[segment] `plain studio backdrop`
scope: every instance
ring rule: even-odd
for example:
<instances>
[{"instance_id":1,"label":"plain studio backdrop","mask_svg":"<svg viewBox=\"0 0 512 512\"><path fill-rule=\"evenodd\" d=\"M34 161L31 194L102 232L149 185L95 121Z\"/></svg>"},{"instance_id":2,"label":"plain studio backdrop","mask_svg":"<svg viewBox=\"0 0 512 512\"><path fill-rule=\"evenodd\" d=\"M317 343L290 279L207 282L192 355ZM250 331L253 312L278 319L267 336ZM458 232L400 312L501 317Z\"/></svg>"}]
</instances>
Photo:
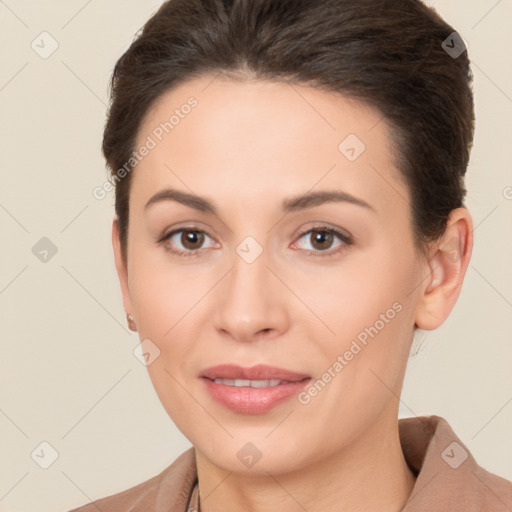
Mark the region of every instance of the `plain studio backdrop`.
<instances>
[{"instance_id":1,"label":"plain studio backdrop","mask_svg":"<svg viewBox=\"0 0 512 512\"><path fill-rule=\"evenodd\" d=\"M156 475L191 445L162 408L143 365L133 354L139 338L127 329L112 253L110 235L113 212L113 192L100 201L93 196L93 189L104 184L107 176L100 150L107 100L107 84L115 62L130 44L135 33L162 2L154 0L64 1L5 0L0 2L0 37L4 49L0 68L1 150L0 218L2 225L0 292L2 346L0 422L1 455L0 510L12 512L54 512L75 507L95 498L118 492ZM511 173L512 71L510 63L512 4L507 0L438 0L429 2L459 32L468 45L473 70L477 121L474 147L467 179L467 203L476 224L474 253L458 303L447 322L435 332L419 332L412 349L402 397L400 417L435 414L446 418L483 468L512 480L512 390L510 372L512 356L512 177Z\"/></svg>"}]
</instances>

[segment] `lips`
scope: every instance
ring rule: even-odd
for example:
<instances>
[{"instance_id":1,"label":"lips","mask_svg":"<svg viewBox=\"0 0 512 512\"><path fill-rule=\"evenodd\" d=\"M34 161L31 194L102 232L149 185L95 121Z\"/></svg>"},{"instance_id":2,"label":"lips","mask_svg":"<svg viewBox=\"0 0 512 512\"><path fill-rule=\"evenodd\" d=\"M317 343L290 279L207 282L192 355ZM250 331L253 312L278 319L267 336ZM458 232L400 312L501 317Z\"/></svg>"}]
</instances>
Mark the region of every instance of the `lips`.
<instances>
[{"instance_id":1,"label":"lips","mask_svg":"<svg viewBox=\"0 0 512 512\"><path fill-rule=\"evenodd\" d=\"M249 414L262 414L297 395L308 383L312 378L307 375L276 367L264 365L257 365L247 368L235 365L226 364L212 367L203 371L199 376L205 385L205 389L216 402L236 413Z\"/></svg>"},{"instance_id":2,"label":"lips","mask_svg":"<svg viewBox=\"0 0 512 512\"><path fill-rule=\"evenodd\" d=\"M260 364L250 367L242 367L237 365L227 364L207 368L199 376L212 380L219 379L242 380L275 380L291 382L299 382L310 377L309 375L295 372L277 367Z\"/></svg>"}]
</instances>

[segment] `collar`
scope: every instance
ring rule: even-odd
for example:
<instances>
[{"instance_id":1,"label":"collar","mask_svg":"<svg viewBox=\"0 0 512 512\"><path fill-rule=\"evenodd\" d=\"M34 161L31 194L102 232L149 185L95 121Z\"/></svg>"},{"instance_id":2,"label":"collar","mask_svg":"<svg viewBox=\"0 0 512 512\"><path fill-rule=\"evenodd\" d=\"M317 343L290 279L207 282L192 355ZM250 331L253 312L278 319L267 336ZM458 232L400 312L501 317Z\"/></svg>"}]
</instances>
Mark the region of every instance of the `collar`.
<instances>
[{"instance_id":1,"label":"collar","mask_svg":"<svg viewBox=\"0 0 512 512\"><path fill-rule=\"evenodd\" d=\"M479 512L483 510L490 512L512 512L512 483L498 476L488 472L478 465L468 449L456 435L446 420L434 415L398 419L400 441L405 460L417 478L412 492L401 512L421 512L434 509L438 512L450 511ZM177 511L175 512L199 511L199 496L197 482L197 471L194 447L179 456L171 466L164 470L157 494L155 511L160 512Z\"/></svg>"}]
</instances>

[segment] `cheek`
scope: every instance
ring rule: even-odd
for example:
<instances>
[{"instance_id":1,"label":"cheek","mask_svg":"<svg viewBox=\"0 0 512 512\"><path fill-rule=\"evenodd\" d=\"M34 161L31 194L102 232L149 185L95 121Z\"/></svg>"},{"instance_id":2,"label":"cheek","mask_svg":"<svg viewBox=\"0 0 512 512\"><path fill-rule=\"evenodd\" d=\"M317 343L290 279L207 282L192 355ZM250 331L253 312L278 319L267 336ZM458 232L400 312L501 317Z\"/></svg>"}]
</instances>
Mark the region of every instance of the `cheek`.
<instances>
[{"instance_id":1,"label":"cheek","mask_svg":"<svg viewBox=\"0 0 512 512\"><path fill-rule=\"evenodd\" d=\"M336 345L336 340L350 340L378 322L377 327L382 327L381 315L384 315L386 331L397 315L397 309L404 309L411 298L407 296L412 289L416 270L411 258L397 259L393 249L383 248L348 258L338 266L327 266L315 268L306 279L299 278L295 280L294 290L303 300L324 326L320 335L318 331L312 339L316 339L326 346Z\"/></svg>"},{"instance_id":2,"label":"cheek","mask_svg":"<svg viewBox=\"0 0 512 512\"><path fill-rule=\"evenodd\" d=\"M144 264L140 260L140 266L134 264L131 286L132 301L137 320L137 330L141 340L148 340L157 356L147 369L158 397L169 414L174 417L176 404L181 404L180 408L186 407L188 396L183 396L179 383L183 381L182 374L191 375L188 365L193 360L190 353L193 348L191 341L196 335L186 331L202 293L189 281L185 282L178 272L171 273L167 270Z\"/></svg>"},{"instance_id":3,"label":"cheek","mask_svg":"<svg viewBox=\"0 0 512 512\"><path fill-rule=\"evenodd\" d=\"M187 316L194 314L194 309L212 286L211 282L214 276L206 274L202 276L195 266L191 265L180 266L176 264L171 264L164 259L145 258L142 254L134 259L129 280L130 291L134 310L137 314L139 333L153 336L158 340L172 335L172 331L181 319L186 322Z\"/></svg>"},{"instance_id":4,"label":"cheek","mask_svg":"<svg viewBox=\"0 0 512 512\"><path fill-rule=\"evenodd\" d=\"M317 370L321 375L330 372L336 375L332 398L343 396L343 400L353 402L373 400L377 396L383 397L378 391L389 394L386 385L394 389L400 372L406 361L414 326L414 312L413 296L409 294L418 280L415 259L408 254L397 255L395 250L390 246L366 253L341 267L338 272L326 268L324 277L321 269L315 275L317 286L308 292L308 304L318 315L329 329L310 331L308 337L315 342L318 363ZM299 293L306 294L307 290L303 287ZM326 283L319 288L318 283Z\"/></svg>"},{"instance_id":5,"label":"cheek","mask_svg":"<svg viewBox=\"0 0 512 512\"><path fill-rule=\"evenodd\" d=\"M148 339L157 346L158 356L147 368L151 381L164 408L179 428L186 428L188 418L197 416L198 411L187 390L191 391L196 370L193 368L195 347L193 340L198 338L197 324L193 319L199 314L202 304L201 299L208 290L207 284L200 286L201 280L188 276L177 268L162 268L141 263L140 267L134 268L132 287L134 309L137 315L137 328L141 339Z\"/></svg>"},{"instance_id":6,"label":"cheek","mask_svg":"<svg viewBox=\"0 0 512 512\"><path fill-rule=\"evenodd\" d=\"M169 351L161 353L163 354L147 367L149 376L156 393L164 409L176 425L185 435L190 436L193 430L194 421L201 417L202 411L194 397L197 393L196 387L190 385L190 381L185 380L181 372L184 371L182 361L187 360L179 353L174 355ZM176 364L172 365L169 360L168 355L178 360Z\"/></svg>"}]
</instances>

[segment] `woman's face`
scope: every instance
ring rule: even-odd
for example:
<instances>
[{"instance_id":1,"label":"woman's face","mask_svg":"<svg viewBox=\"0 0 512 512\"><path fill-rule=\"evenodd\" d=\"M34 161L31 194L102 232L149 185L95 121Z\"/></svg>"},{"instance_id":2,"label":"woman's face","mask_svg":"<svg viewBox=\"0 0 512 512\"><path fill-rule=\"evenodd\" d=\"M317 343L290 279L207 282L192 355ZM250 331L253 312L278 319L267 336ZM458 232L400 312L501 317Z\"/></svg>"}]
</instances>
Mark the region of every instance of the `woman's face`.
<instances>
[{"instance_id":1,"label":"woman's face","mask_svg":"<svg viewBox=\"0 0 512 512\"><path fill-rule=\"evenodd\" d=\"M148 360L148 371L162 404L176 424L198 450L217 465L230 471L274 474L318 461L351 445L360 435L377 436L395 415L421 295L427 268L415 251L408 191L396 168L386 123L378 112L365 105L320 90L295 85L258 81L236 82L209 75L187 83L163 95L142 124L135 149L145 146L132 176L127 253L127 277L121 272L125 308L134 317ZM234 365L246 368L267 364L298 375L271 373L237 374L254 378L249 388L209 379L233 376L209 369L218 365ZM188 204L172 199L173 191L198 200ZM260 382L274 377L279 382Z\"/></svg>"}]
</instances>

